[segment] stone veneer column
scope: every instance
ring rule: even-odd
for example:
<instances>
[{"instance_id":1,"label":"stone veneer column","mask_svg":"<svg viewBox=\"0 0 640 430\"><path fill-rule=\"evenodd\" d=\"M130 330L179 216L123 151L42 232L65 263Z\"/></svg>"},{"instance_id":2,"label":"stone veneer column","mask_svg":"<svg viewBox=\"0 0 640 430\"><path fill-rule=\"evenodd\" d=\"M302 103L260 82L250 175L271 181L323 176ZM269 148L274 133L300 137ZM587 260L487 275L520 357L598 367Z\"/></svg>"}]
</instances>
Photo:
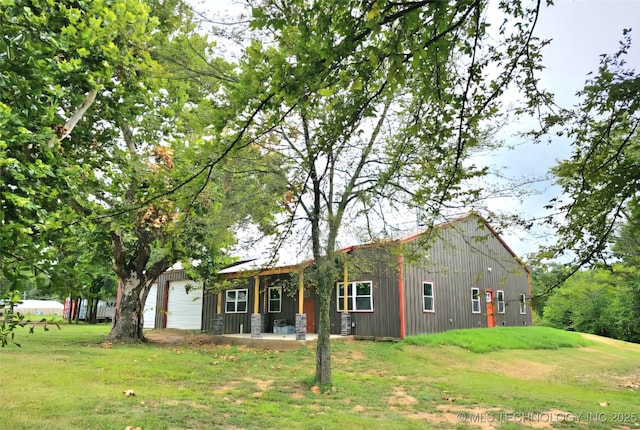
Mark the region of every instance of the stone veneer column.
<instances>
[{"instance_id":1,"label":"stone veneer column","mask_svg":"<svg viewBox=\"0 0 640 430\"><path fill-rule=\"evenodd\" d=\"M213 329L212 331L213 335L223 335L224 333L224 314L215 314L212 321L213 323Z\"/></svg>"},{"instance_id":2,"label":"stone veneer column","mask_svg":"<svg viewBox=\"0 0 640 430\"><path fill-rule=\"evenodd\" d=\"M254 313L251 317L251 338L261 338L262 336L262 315L259 313Z\"/></svg>"},{"instance_id":3,"label":"stone veneer column","mask_svg":"<svg viewBox=\"0 0 640 430\"><path fill-rule=\"evenodd\" d=\"M351 315L347 313L342 313L341 316L341 335L343 336L347 336L351 335Z\"/></svg>"},{"instance_id":4,"label":"stone veneer column","mask_svg":"<svg viewBox=\"0 0 640 430\"><path fill-rule=\"evenodd\" d=\"M306 314L296 314L295 325L296 340L306 340L307 317Z\"/></svg>"}]
</instances>

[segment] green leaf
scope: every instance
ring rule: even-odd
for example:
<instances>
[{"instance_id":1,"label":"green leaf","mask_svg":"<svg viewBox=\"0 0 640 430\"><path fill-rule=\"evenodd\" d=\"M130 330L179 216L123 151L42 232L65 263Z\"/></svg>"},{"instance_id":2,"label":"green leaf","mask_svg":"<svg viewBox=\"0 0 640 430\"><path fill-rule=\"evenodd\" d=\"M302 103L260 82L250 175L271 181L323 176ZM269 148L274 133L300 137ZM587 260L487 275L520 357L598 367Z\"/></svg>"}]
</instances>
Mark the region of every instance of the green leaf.
<instances>
[{"instance_id":1,"label":"green leaf","mask_svg":"<svg viewBox=\"0 0 640 430\"><path fill-rule=\"evenodd\" d=\"M328 97L332 96L336 93L337 89L338 88L333 87L329 87L327 88L321 88L318 92L319 95L324 97Z\"/></svg>"}]
</instances>

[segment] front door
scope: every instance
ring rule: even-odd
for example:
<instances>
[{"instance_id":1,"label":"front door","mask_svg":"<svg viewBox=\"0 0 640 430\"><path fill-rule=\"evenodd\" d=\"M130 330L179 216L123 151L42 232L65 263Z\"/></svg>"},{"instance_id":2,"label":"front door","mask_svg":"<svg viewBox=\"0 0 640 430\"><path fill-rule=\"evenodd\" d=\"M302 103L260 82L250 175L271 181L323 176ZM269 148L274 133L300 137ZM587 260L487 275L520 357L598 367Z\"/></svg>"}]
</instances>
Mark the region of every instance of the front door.
<instances>
[{"instance_id":1,"label":"front door","mask_svg":"<svg viewBox=\"0 0 640 430\"><path fill-rule=\"evenodd\" d=\"M305 297L303 303L303 311L306 315L306 333L315 333L315 301L313 296L311 297Z\"/></svg>"},{"instance_id":2,"label":"front door","mask_svg":"<svg viewBox=\"0 0 640 430\"><path fill-rule=\"evenodd\" d=\"M486 304L487 326L491 328L496 326L496 322L494 308L493 296L494 294L492 290L485 290Z\"/></svg>"}]
</instances>

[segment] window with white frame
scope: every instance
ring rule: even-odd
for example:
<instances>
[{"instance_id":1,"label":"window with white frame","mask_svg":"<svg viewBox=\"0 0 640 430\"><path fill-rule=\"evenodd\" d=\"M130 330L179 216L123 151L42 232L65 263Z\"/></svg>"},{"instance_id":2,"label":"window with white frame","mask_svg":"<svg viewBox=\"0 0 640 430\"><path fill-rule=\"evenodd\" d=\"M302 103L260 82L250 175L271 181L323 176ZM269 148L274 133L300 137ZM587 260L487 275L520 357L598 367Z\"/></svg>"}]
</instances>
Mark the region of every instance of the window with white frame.
<instances>
[{"instance_id":1,"label":"window with white frame","mask_svg":"<svg viewBox=\"0 0 640 430\"><path fill-rule=\"evenodd\" d=\"M524 315L527 313L526 308L527 310L526 299L526 295L524 294L520 294L520 314Z\"/></svg>"},{"instance_id":2,"label":"window with white frame","mask_svg":"<svg viewBox=\"0 0 640 430\"><path fill-rule=\"evenodd\" d=\"M351 312L364 312L373 311L372 281L362 282L359 281L355 282L347 283L347 310ZM344 283L337 283L336 294L337 304L336 302L337 311L342 312L344 308Z\"/></svg>"},{"instance_id":3,"label":"window with white frame","mask_svg":"<svg viewBox=\"0 0 640 430\"><path fill-rule=\"evenodd\" d=\"M497 290L497 297L496 295L497 301L497 313L502 314L506 313L505 312L505 306L504 291L502 290Z\"/></svg>"},{"instance_id":4,"label":"window with white frame","mask_svg":"<svg viewBox=\"0 0 640 430\"><path fill-rule=\"evenodd\" d=\"M234 290L226 290L226 313L246 313L247 311L248 289L238 289Z\"/></svg>"},{"instance_id":5,"label":"window with white frame","mask_svg":"<svg viewBox=\"0 0 640 430\"><path fill-rule=\"evenodd\" d=\"M434 288L432 282L423 282L423 312L435 312L434 301Z\"/></svg>"},{"instance_id":6,"label":"window with white frame","mask_svg":"<svg viewBox=\"0 0 640 430\"><path fill-rule=\"evenodd\" d=\"M280 313L281 311L282 291L282 287L268 287L268 313Z\"/></svg>"},{"instance_id":7,"label":"window with white frame","mask_svg":"<svg viewBox=\"0 0 640 430\"><path fill-rule=\"evenodd\" d=\"M471 299L472 301L472 313L480 313L481 311L480 299L479 288L473 288L471 289L472 295Z\"/></svg>"}]
</instances>

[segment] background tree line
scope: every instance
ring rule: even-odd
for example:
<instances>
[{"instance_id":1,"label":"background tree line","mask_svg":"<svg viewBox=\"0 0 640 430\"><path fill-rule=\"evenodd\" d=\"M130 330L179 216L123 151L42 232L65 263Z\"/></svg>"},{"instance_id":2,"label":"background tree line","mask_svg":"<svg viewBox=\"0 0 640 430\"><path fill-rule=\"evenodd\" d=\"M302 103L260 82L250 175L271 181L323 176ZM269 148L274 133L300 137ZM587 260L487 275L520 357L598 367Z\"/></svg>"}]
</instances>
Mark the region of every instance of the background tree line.
<instances>
[{"instance_id":1,"label":"background tree line","mask_svg":"<svg viewBox=\"0 0 640 430\"><path fill-rule=\"evenodd\" d=\"M540 324L567 330L589 333L633 342L640 343L640 213L637 200L632 200L624 212L627 216L617 229L610 246L612 262L608 264L597 262L567 277L570 267L556 263L547 268L535 267L532 274L533 301L532 305ZM565 280L556 288L548 292L549 286L554 285L559 279Z\"/></svg>"}]
</instances>

